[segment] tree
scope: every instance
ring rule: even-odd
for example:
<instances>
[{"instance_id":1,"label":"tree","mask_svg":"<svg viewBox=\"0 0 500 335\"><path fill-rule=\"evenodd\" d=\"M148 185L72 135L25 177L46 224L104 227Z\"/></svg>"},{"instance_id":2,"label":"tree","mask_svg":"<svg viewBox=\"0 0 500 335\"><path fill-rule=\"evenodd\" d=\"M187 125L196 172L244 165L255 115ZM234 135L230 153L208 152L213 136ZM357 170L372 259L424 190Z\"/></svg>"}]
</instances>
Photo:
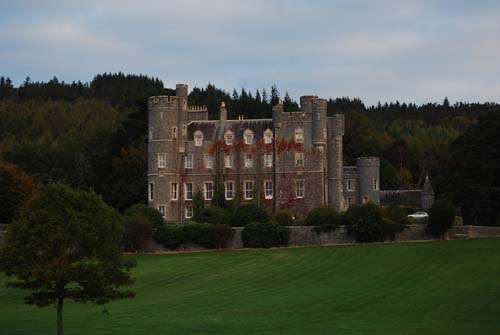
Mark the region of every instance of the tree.
<instances>
[{"instance_id":1,"label":"tree","mask_svg":"<svg viewBox=\"0 0 500 335\"><path fill-rule=\"evenodd\" d=\"M124 214L124 227L123 246L125 251L138 251L143 250L147 247L152 235L154 229L158 229L164 222L162 215L158 210L147 207L145 204L139 203L128 208Z\"/></svg>"},{"instance_id":2,"label":"tree","mask_svg":"<svg viewBox=\"0 0 500 335\"><path fill-rule=\"evenodd\" d=\"M429 232L434 236L438 237L445 233L453 224L456 211L455 207L451 201L445 199L441 199L433 204L429 211L428 226Z\"/></svg>"},{"instance_id":3,"label":"tree","mask_svg":"<svg viewBox=\"0 0 500 335\"><path fill-rule=\"evenodd\" d=\"M202 192L198 187L193 196L192 202L193 214L193 220L199 222L199 217L201 212L205 207L205 205Z\"/></svg>"},{"instance_id":4,"label":"tree","mask_svg":"<svg viewBox=\"0 0 500 335\"><path fill-rule=\"evenodd\" d=\"M21 171L17 166L13 164L0 162L0 223L9 223L13 218L16 212L29 197L33 190L33 183L32 179Z\"/></svg>"},{"instance_id":5,"label":"tree","mask_svg":"<svg viewBox=\"0 0 500 335\"><path fill-rule=\"evenodd\" d=\"M7 284L11 287L26 289L32 291L25 299L25 303L40 306L57 305L57 335L63 335L63 300L71 299L77 302L93 302L99 304L104 304L115 299L133 297L132 292L119 289L132 283L129 271L134 265L131 261L125 262L121 255L120 247L123 231L119 215L115 210L104 203L96 193L76 190L60 183L51 183L36 190L33 195L14 222L8 228L0 254L0 267L7 275L17 278Z\"/></svg>"}]
</instances>

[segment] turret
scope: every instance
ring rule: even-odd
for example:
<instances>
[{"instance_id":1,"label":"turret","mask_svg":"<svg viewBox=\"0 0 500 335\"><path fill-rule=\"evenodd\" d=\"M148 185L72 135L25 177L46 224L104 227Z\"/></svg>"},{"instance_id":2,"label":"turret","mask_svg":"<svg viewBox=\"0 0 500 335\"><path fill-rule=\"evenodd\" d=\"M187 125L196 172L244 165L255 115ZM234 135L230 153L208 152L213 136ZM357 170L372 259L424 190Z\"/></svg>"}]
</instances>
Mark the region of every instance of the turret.
<instances>
[{"instance_id":1,"label":"turret","mask_svg":"<svg viewBox=\"0 0 500 335\"><path fill-rule=\"evenodd\" d=\"M283 121L283 114L284 110L283 103L281 99L279 99L278 104L272 107L273 119L274 123L276 128L280 128Z\"/></svg>"},{"instance_id":2,"label":"turret","mask_svg":"<svg viewBox=\"0 0 500 335\"><path fill-rule=\"evenodd\" d=\"M328 137L327 156L328 193L328 204L338 210L342 210L344 202L342 189L343 167L343 146L344 124L344 115L340 114L336 114L331 117L328 117L328 121L327 125L328 129L327 133Z\"/></svg>"},{"instance_id":3,"label":"turret","mask_svg":"<svg viewBox=\"0 0 500 335\"><path fill-rule=\"evenodd\" d=\"M315 98L312 102L312 128L313 144L318 145L320 144L325 145L327 136L327 118L326 120L327 112L327 101L324 99Z\"/></svg>"},{"instance_id":4,"label":"turret","mask_svg":"<svg viewBox=\"0 0 500 335\"><path fill-rule=\"evenodd\" d=\"M306 113L310 113L312 110L313 98L314 100L315 96L309 95L307 96L301 96L300 99L300 103L301 111Z\"/></svg>"},{"instance_id":5,"label":"turret","mask_svg":"<svg viewBox=\"0 0 500 335\"><path fill-rule=\"evenodd\" d=\"M187 103L188 97L188 84L176 84L176 96L178 99L178 116L179 124L178 126L180 130L180 139L187 140L187 133L188 111L188 107Z\"/></svg>"},{"instance_id":6,"label":"turret","mask_svg":"<svg viewBox=\"0 0 500 335\"><path fill-rule=\"evenodd\" d=\"M380 166L380 161L378 157L362 157L357 159L358 179L358 194L360 203L373 202L379 205L380 201L380 186L379 188L380 178L379 174Z\"/></svg>"},{"instance_id":7,"label":"turret","mask_svg":"<svg viewBox=\"0 0 500 335\"><path fill-rule=\"evenodd\" d=\"M428 209L433 205L435 197L434 191L433 189L428 174L425 179L424 185L421 194L421 205L423 209Z\"/></svg>"}]
</instances>

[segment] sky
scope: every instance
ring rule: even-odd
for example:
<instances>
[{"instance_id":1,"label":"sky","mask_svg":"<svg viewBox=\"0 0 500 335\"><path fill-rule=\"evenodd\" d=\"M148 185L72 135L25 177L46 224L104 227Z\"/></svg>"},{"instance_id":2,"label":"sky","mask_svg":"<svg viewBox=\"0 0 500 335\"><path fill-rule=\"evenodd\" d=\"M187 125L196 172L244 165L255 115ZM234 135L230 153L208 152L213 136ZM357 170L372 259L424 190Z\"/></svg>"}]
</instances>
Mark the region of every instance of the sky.
<instances>
[{"instance_id":1,"label":"sky","mask_svg":"<svg viewBox=\"0 0 500 335\"><path fill-rule=\"evenodd\" d=\"M209 82L229 92L234 88L255 91L276 84L282 96L287 90L294 100L303 95L313 94L324 98L345 96L361 98L366 104L396 100L415 103L440 102L446 97L451 101L485 102L490 101L500 102L500 0L494 0L303 0L190 0L170 1L90 0L80 1L0 0L0 75L10 77L17 86L28 76L34 81L48 81L55 75L59 80L88 82L98 73L110 72L139 73L161 78L167 87L175 87L175 83L186 83L190 86L204 86Z\"/></svg>"}]
</instances>

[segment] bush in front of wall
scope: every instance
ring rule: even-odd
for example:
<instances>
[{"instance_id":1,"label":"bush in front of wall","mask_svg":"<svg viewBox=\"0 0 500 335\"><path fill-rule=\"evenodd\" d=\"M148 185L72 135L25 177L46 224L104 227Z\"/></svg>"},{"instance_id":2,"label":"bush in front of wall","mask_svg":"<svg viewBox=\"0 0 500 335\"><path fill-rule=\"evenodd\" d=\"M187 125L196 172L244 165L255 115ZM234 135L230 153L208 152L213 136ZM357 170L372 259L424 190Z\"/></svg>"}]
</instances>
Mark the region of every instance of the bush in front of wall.
<instances>
[{"instance_id":1,"label":"bush in front of wall","mask_svg":"<svg viewBox=\"0 0 500 335\"><path fill-rule=\"evenodd\" d=\"M248 204L243 204L238 206L235 210L233 214L232 223L231 225L237 227L244 227L253 222L263 223L268 221L268 217L267 213L265 209L256 204L250 203Z\"/></svg>"},{"instance_id":2,"label":"bush in front of wall","mask_svg":"<svg viewBox=\"0 0 500 335\"><path fill-rule=\"evenodd\" d=\"M193 223L186 224L164 224L156 230L153 236L156 242L170 249L176 249L183 245L197 245L205 248L214 249L222 249L227 247L233 236L233 231L229 225L221 224Z\"/></svg>"},{"instance_id":3,"label":"bush in front of wall","mask_svg":"<svg viewBox=\"0 0 500 335\"><path fill-rule=\"evenodd\" d=\"M279 211L275 213L272 218L272 221L277 223L283 226L292 226L294 225L294 221L290 213L286 211Z\"/></svg>"},{"instance_id":4,"label":"bush in front of wall","mask_svg":"<svg viewBox=\"0 0 500 335\"><path fill-rule=\"evenodd\" d=\"M242 230L242 240L244 247L251 248L259 248L282 247L287 246L289 241L289 229L273 221L265 223L250 223Z\"/></svg>"}]
</instances>

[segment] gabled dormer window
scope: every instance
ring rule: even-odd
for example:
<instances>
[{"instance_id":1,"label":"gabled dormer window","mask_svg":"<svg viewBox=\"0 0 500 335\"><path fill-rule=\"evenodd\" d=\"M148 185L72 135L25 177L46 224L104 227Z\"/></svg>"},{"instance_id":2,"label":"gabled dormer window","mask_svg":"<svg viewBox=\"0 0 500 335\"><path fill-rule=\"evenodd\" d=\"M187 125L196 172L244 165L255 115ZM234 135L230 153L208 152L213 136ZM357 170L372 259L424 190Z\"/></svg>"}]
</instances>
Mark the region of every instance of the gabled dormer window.
<instances>
[{"instance_id":1,"label":"gabled dormer window","mask_svg":"<svg viewBox=\"0 0 500 335\"><path fill-rule=\"evenodd\" d=\"M202 146L203 144L203 132L202 132L198 130L194 132L194 142L195 146Z\"/></svg>"},{"instance_id":2,"label":"gabled dormer window","mask_svg":"<svg viewBox=\"0 0 500 335\"><path fill-rule=\"evenodd\" d=\"M227 131L224 136L226 145L233 145L234 138L234 134L231 131Z\"/></svg>"},{"instance_id":3,"label":"gabled dormer window","mask_svg":"<svg viewBox=\"0 0 500 335\"><path fill-rule=\"evenodd\" d=\"M252 130L248 129L247 128L244 132L244 140L245 144L249 145L253 143L253 134Z\"/></svg>"},{"instance_id":4,"label":"gabled dormer window","mask_svg":"<svg viewBox=\"0 0 500 335\"><path fill-rule=\"evenodd\" d=\"M271 144L272 142L273 133L269 128L264 131L264 143L267 144Z\"/></svg>"}]
</instances>

